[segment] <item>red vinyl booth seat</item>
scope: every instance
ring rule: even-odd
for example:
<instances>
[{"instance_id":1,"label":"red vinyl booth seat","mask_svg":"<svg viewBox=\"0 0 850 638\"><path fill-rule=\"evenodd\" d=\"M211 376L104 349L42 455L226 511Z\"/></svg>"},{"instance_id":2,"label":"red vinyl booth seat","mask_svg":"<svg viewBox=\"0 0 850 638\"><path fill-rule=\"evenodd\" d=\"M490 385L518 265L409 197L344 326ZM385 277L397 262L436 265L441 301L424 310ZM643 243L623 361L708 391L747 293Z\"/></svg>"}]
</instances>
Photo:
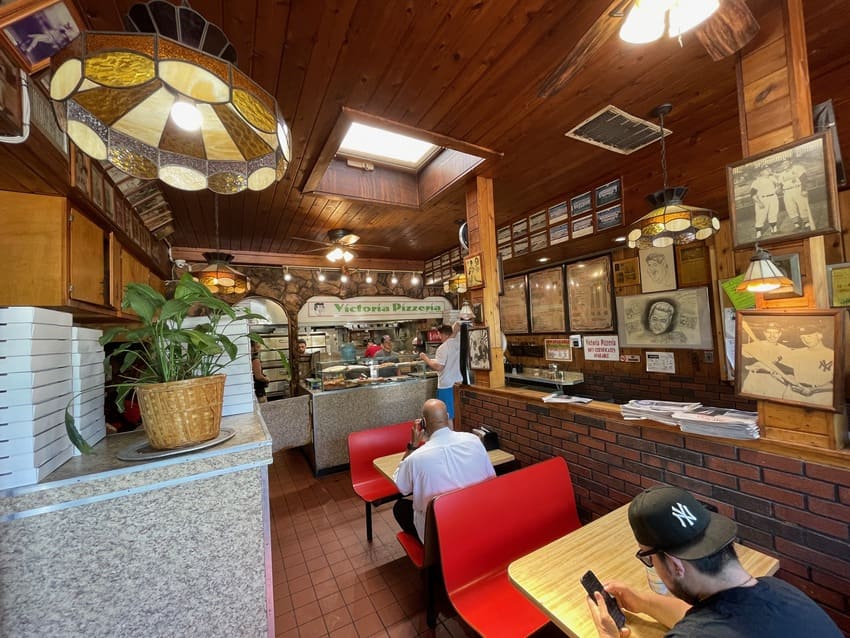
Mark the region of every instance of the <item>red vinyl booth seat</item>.
<instances>
[{"instance_id":1,"label":"red vinyl booth seat","mask_svg":"<svg viewBox=\"0 0 850 638\"><path fill-rule=\"evenodd\" d=\"M563 458L557 457L469 487L439 496L434 501L434 517L438 533L439 551L445 585L450 600L462 618L484 638L529 636L548 622L548 618L509 582L507 567L513 561L581 526L576 509L575 498L568 468Z\"/></svg>"},{"instance_id":2,"label":"red vinyl booth seat","mask_svg":"<svg viewBox=\"0 0 850 638\"><path fill-rule=\"evenodd\" d=\"M400 423L363 430L349 434L348 441L350 470L353 489L357 495L365 501L367 541L372 542L372 530L371 511L372 505L401 497L395 484L382 475L373 465L373 459L406 450L406 445L410 440L413 420Z\"/></svg>"}]
</instances>

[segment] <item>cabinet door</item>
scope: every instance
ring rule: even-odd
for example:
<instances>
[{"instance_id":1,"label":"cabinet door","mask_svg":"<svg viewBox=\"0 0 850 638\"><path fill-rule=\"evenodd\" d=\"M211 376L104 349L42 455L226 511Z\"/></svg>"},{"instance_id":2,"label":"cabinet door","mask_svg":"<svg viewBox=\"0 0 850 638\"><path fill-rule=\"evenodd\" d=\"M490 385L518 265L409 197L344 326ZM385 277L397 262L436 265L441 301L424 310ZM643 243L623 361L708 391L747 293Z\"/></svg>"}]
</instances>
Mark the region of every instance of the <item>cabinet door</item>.
<instances>
[{"instance_id":1,"label":"cabinet door","mask_svg":"<svg viewBox=\"0 0 850 638\"><path fill-rule=\"evenodd\" d=\"M69 298L98 305L107 304L106 287L108 280L107 235L101 228L78 211L72 209L71 219L69 223L70 281Z\"/></svg>"},{"instance_id":2,"label":"cabinet door","mask_svg":"<svg viewBox=\"0 0 850 638\"><path fill-rule=\"evenodd\" d=\"M138 283L149 284L149 272L146 266L145 266L130 253L122 249L121 254L121 298L123 298L123 292L126 285L130 283ZM130 309L122 311L128 314L135 315Z\"/></svg>"}]
</instances>

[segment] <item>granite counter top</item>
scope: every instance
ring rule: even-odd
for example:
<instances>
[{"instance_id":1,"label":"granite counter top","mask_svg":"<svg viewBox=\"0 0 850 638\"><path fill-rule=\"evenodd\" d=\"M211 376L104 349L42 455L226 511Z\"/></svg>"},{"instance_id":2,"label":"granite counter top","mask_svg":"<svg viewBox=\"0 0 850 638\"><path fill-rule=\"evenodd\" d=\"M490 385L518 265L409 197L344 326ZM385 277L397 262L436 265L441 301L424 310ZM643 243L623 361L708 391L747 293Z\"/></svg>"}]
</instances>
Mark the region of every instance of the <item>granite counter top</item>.
<instances>
[{"instance_id":1,"label":"granite counter top","mask_svg":"<svg viewBox=\"0 0 850 638\"><path fill-rule=\"evenodd\" d=\"M145 491L233 471L272 463L271 438L262 417L256 412L222 418L221 426L236 431L232 438L216 446L181 455L152 460L131 462L116 459L118 453L145 440L144 431L138 431L108 436L95 446L93 454L73 457L40 483L0 491L0 521L16 519L48 511L121 496L134 492Z\"/></svg>"}]
</instances>

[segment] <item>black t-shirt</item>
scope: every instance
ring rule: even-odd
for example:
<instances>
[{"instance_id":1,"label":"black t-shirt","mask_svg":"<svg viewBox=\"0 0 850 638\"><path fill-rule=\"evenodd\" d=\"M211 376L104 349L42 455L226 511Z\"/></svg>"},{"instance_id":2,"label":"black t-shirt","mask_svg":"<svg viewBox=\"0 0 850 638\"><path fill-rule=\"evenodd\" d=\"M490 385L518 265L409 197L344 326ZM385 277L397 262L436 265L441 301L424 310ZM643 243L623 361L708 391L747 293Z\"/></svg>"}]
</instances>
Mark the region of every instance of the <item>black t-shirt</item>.
<instances>
[{"instance_id":1,"label":"black t-shirt","mask_svg":"<svg viewBox=\"0 0 850 638\"><path fill-rule=\"evenodd\" d=\"M768 577L759 579L757 584L751 587L738 587L720 592L696 604L686 613L685 617L665 634L665 638L691 638L696 637L719 638L801 638L842 638L842 634L832 620L818 605L799 590L787 583L775 578Z\"/></svg>"}]
</instances>

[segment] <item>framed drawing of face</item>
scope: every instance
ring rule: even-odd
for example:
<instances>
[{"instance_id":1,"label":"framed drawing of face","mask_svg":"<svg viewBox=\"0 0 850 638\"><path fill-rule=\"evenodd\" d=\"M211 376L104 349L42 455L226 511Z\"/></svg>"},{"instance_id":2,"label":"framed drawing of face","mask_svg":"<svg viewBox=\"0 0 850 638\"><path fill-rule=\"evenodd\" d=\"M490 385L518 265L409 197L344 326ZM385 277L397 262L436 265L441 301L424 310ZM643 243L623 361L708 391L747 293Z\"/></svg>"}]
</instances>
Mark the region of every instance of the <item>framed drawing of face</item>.
<instances>
[{"instance_id":1,"label":"framed drawing of face","mask_svg":"<svg viewBox=\"0 0 850 638\"><path fill-rule=\"evenodd\" d=\"M712 349L713 343L708 288L691 288L659 293L617 297L617 320L621 347Z\"/></svg>"},{"instance_id":2,"label":"framed drawing of face","mask_svg":"<svg viewBox=\"0 0 850 638\"><path fill-rule=\"evenodd\" d=\"M674 247L672 245L661 248L654 248L643 249L639 251L641 290L646 293L669 290L674 290L676 286L676 281Z\"/></svg>"}]
</instances>

